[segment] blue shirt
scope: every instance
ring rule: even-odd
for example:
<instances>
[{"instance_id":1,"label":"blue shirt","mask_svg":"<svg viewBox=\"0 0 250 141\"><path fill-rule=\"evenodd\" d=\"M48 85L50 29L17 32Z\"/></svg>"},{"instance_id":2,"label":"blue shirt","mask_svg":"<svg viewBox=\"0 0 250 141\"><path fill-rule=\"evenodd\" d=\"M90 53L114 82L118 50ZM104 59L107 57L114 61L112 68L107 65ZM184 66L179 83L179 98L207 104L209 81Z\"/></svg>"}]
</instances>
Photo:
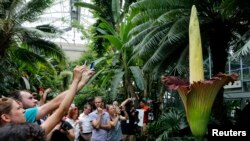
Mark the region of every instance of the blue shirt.
<instances>
[{"instance_id":1,"label":"blue shirt","mask_svg":"<svg viewBox=\"0 0 250 141\"><path fill-rule=\"evenodd\" d=\"M92 131L92 136L91 141L106 141L107 139L107 137L108 131L104 129L95 129L95 127ZM102 118L101 121L101 125L106 125L108 121L110 118L109 114L107 112L103 112ZM95 120L96 120L98 116L98 113L96 109L94 112L93 110L93 112L89 114L90 120L92 123L94 119Z\"/></svg>"},{"instance_id":2,"label":"blue shirt","mask_svg":"<svg viewBox=\"0 0 250 141\"><path fill-rule=\"evenodd\" d=\"M108 134L107 141L121 141L122 139L122 134L121 125L120 121L118 121L115 127L111 128L108 132Z\"/></svg>"},{"instance_id":3,"label":"blue shirt","mask_svg":"<svg viewBox=\"0 0 250 141\"><path fill-rule=\"evenodd\" d=\"M25 114L26 122L28 123L32 123L36 121L36 117L38 112L38 107L32 107L34 108L29 108L25 110Z\"/></svg>"}]
</instances>

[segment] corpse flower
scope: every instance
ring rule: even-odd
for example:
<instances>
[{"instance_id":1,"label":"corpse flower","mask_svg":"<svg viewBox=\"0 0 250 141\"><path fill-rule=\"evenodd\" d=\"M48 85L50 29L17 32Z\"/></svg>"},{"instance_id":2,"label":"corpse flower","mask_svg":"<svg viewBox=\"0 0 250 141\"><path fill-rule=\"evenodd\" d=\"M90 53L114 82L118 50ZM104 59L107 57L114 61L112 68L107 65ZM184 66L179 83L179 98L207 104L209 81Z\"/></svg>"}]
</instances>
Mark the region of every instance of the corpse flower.
<instances>
[{"instance_id":1,"label":"corpse flower","mask_svg":"<svg viewBox=\"0 0 250 141\"><path fill-rule=\"evenodd\" d=\"M188 123L190 128L193 135L199 139L203 139L204 135L205 135L207 130L207 126L209 119L212 107L217 94L222 87L230 82L234 82L238 78L238 74L233 74L229 75L220 73L213 77L209 80L204 80L204 75L203 62L201 42L199 23L196 8L195 6L192 6L191 17L190 15L189 32L189 63L190 75L189 82L178 78L173 76L162 76L162 82L166 87L170 89L177 90L180 96L184 106Z\"/></svg>"}]
</instances>

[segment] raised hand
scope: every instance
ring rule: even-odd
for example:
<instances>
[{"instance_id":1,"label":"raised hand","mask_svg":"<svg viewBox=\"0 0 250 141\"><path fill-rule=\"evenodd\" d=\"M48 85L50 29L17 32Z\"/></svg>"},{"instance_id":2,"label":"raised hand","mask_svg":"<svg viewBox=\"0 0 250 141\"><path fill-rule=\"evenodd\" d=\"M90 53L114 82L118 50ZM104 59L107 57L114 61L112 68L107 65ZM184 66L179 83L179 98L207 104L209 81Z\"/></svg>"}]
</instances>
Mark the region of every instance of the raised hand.
<instances>
[{"instance_id":1,"label":"raised hand","mask_svg":"<svg viewBox=\"0 0 250 141\"><path fill-rule=\"evenodd\" d=\"M103 111L103 109L99 107L97 109L98 114L102 115Z\"/></svg>"},{"instance_id":2,"label":"raised hand","mask_svg":"<svg viewBox=\"0 0 250 141\"><path fill-rule=\"evenodd\" d=\"M83 66L76 66L73 71L74 75L73 76L73 80L76 81L80 81L82 77L82 74L85 69L85 67Z\"/></svg>"},{"instance_id":3,"label":"raised hand","mask_svg":"<svg viewBox=\"0 0 250 141\"><path fill-rule=\"evenodd\" d=\"M84 68L83 72L82 73L82 77L80 82L82 83L86 83L93 75L94 74L94 70L87 67L85 63L82 67Z\"/></svg>"}]
</instances>

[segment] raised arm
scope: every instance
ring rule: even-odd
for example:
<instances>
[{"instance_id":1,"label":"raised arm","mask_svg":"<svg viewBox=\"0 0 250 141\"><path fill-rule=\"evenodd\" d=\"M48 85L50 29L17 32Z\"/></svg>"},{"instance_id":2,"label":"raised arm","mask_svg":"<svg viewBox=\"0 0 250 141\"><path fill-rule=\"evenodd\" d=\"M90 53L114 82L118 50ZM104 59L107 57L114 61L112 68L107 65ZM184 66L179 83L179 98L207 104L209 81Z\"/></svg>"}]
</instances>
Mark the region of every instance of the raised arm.
<instances>
[{"instance_id":1,"label":"raised arm","mask_svg":"<svg viewBox=\"0 0 250 141\"><path fill-rule=\"evenodd\" d=\"M40 99L38 103L39 106L42 106L46 101L46 100L48 93L52 92L51 91L51 88L47 88L43 93L43 91L39 91Z\"/></svg>"},{"instance_id":2,"label":"raised arm","mask_svg":"<svg viewBox=\"0 0 250 141\"><path fill-rule=\"evenodd\" d=\"M93 72L93 71L89 69L85 66L76 66L74 69L74 78L72 83L65 97L57 110L49 117L48 118L41 126L45 131L46 136L58 123L59 123L65 112L67 112L72 102L77 91L77 87L82 75L82 74L86 74L86 76L89 76L88 79L92 76Z\"/></svg>"},{"instance_id":3,"label":"raised arm","mask_svg":"<svg viewBox=\"0 0 250 141\"><path fill-rule=\"evenodd\" d=\"M36 120L38 120L51 113L58 108L60 104L65 97L69 90L67 90L63 92L57 96L49 102L43 105L38 108L38 114L36 116ZM77 86L77 91L81 90L85 84L88 82L89 78L93 75L89 75L88 73L84 73L83 72L82 77L80 81ZM85 68L87 68L87 66L85 65L82 66ZM92 72L93 74L93 71Z\"/></svg>"},{"instance_id":4,"label":"raised arm","mask_svg":"<svg viewBox=\"0 0 250 141\"><path fill-rule=\"evenodd\" d=\"M115 127L119 120L119 115L118 115L111 121L110 122L111 127Z\"/></svg>"},{"instance_id":5,"label":"raised arm","mask_svg":"<svg viewBox=\"0 0 250 141\"><path fill-rule=\"evenodd\" d=\"M126 104L127 103L132 100L132 98L128 98L122 102L120 106L121 107L125 106Z\"/></svg>"},{"instance_id":6,"label":"raised arm","mask_svg":"<svg viewBox=\"0 0 250 141\"><path fill-rule=\"evenodd\" d=\"M128 113L126 111L125 106L123 106L121 107L124 114L125 115L120 115L120 120L126 120L130 117L128 117Z\"/></svg>"}]
</instances>

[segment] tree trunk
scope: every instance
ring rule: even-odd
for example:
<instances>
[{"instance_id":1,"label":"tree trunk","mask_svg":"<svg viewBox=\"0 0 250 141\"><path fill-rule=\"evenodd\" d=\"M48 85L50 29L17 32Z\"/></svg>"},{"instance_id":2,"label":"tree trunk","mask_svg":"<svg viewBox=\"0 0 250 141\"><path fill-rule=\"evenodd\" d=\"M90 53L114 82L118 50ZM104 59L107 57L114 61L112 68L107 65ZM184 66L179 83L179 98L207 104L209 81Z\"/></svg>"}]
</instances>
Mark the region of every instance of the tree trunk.
<instances>
[{"instance_id":1,"label":"tree trunk","mask_svg":"<svg viewBox=\"0 0 250 141\"><path fill-rule=\"evenodd\" d=\"M0 38L1 39L0 44L0 58L5 56L6 50L9 46L10 48L9 42L10 44L10 36L5 37L7 38L1 38L3 39Z\"/></svg>"},{"instance_id":2,"label":"tree trunk","mask_svg":"<svg viewBox=\"0 0 250 141\"><path fill-rule=\"evenodd\" d=\"M228 43L230 39L230 35L229 31L226 27L225 22L224 24L221 20L217 20L219 21L214 22L213 29L211 33L210 48L211 48L212 64L213 62L212 75L214 76L220 72L225 73L225 68L227 60L228 52L227 54L228 47ZM224 97L223 99L224 88L222 87L218 93L218 94L213 105L212 112L212 113L216 120L217 120L222 123L225 121L226 116L226 112L224 108L223 107Z\"/></svg>"}]
</instances>

